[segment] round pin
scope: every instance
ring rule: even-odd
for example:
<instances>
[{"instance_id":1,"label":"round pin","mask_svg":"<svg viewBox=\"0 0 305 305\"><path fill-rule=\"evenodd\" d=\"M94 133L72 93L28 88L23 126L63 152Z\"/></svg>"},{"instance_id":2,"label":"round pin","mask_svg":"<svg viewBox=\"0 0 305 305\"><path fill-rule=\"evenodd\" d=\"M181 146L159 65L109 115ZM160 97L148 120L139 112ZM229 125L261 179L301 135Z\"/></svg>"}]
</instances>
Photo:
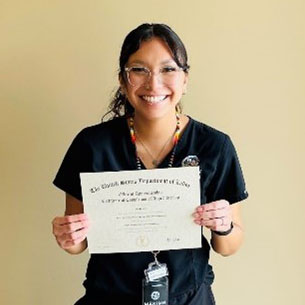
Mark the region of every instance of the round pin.
<instances>
[{"instance_id":1,"label":"round pin","mask_svg":"<svg viewBox=\"0 0 305 305\"><path fill-rule=\"evenodd\" d=\"M200 162L199 158L195 155L190 155L186 157L182 160L182 163L181 163L183 167L188 166L198 166Z\"/></svg>"}]
</instances>

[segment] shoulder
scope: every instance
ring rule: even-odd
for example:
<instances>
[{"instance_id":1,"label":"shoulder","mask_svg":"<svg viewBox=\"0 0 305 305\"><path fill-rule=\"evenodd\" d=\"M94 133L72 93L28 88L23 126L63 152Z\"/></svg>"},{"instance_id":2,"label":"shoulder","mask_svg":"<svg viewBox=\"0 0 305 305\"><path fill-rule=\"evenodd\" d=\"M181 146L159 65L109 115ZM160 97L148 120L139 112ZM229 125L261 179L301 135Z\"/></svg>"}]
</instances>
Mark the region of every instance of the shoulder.
<instances>
[{"instance_id":1,"label":"shoulder","mask_svg":"<svg viewBox=\"0 0 305 305\"><path fill-rule=\"evenodd\" d=\"M125 128L124 128L126 124L126 119L122 117L118 118L115 118L111 120L83 128L77 135L76 138L78 138L84 142L91 143L93 143L97 141L99 142L103 142L111 139L119 137L119 136Z\"/></svg>"},{"instance_id":2,"label":"shoulder","mask_svg":"<svg viewBox=\"0 0 305 305\"><path fill-rule=\"evenodd\" d=\"M193 118L189 116L190 119L191 131L193 137L196 137L196 140L202 145L206 147L212 148L212 147L218 150L222 150L222 149L227 143L231 141L229 135L222 131L204 123L194 119Z\"/></svg>"}]
</instances>

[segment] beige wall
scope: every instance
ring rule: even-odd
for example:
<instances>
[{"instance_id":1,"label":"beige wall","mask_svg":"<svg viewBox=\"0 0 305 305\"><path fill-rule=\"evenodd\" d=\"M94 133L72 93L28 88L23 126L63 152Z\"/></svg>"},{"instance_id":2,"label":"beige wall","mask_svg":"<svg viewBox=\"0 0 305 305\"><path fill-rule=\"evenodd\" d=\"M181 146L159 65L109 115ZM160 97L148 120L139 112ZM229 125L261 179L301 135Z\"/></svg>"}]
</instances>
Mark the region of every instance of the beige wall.
<instances>
[{"instance_id":1,"label":"beige wall","mask_svg":"<svg viewBox=\"0 0 305 305\"><path fill-rule=\"evenodd\" d=\"M190 56L191 78L187 94L184 98L185 112L202 121L230 134L237 148L251 197L244 203L244 218L247 230L244 246L235 256L223 258L214 254L212 259L216 273L214 289L219 305L289 304L300 305L305 304L304 281L305 272L304 259L304 167L305 33L305 4L304 0L161 1L42 1L34 0L30 1L2 0L0 4L0 53L1 213L0 303L8 305L70 305L84 292L81 286L89 254L70 256L58 248L51 234L51 218L64 212L63 194L52 186L51 182L67 148L75 134L83 127L98 122L108 102L111 92L116 85L116 72L120 47L126 33L142 22L164 22L172 26L185 42Z\"/></svg>"}]
</instances>

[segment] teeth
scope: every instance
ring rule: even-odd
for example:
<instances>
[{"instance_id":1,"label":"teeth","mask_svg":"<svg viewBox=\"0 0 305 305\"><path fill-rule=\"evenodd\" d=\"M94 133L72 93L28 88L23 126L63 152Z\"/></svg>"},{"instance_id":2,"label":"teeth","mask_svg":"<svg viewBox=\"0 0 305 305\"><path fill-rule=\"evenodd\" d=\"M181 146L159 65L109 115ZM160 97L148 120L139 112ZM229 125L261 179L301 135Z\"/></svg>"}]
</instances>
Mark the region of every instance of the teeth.
<instances>
[{"instance_id":1,"label":"teeth","mask_svg":"<svg viewBox=\"0 0 305 305\"><path fill-rule=\"evenodd\" d=\"M142 96L143 99L151 103L156 103L161 101L165 99L166 97L166 95L161 95L163 96Z\"/></svg>"}]
</instances>

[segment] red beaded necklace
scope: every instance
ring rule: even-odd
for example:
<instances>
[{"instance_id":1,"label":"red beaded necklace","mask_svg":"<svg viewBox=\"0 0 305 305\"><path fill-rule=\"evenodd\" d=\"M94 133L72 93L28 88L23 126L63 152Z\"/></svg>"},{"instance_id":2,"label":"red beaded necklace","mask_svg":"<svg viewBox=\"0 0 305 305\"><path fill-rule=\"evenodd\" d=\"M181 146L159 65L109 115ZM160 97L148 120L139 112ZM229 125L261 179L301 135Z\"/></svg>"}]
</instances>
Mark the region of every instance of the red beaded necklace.
<instances>
[{"instance_id":1,"label":"red beaded necklace","mask_svg":"<svg viewBox=\"0 0 305 305\"><path fill-rule=\"evenodd\" d=\"M173 141L174 147L172 151L168 165L168 167L172 167L174 161L176 150L177 145L180 138L180 130L181 132L180 123L180 116L177 112L176 115L176 127L175 132L173 136ZM136 135L134 127L134 119L133 117L129 117L128 120L128 125L129 127L131 140L132 142L135 146L135 151L136 157L137 169L142 169L140 158L139 158L136 146Z\"/></svg>"}]
</instances>

